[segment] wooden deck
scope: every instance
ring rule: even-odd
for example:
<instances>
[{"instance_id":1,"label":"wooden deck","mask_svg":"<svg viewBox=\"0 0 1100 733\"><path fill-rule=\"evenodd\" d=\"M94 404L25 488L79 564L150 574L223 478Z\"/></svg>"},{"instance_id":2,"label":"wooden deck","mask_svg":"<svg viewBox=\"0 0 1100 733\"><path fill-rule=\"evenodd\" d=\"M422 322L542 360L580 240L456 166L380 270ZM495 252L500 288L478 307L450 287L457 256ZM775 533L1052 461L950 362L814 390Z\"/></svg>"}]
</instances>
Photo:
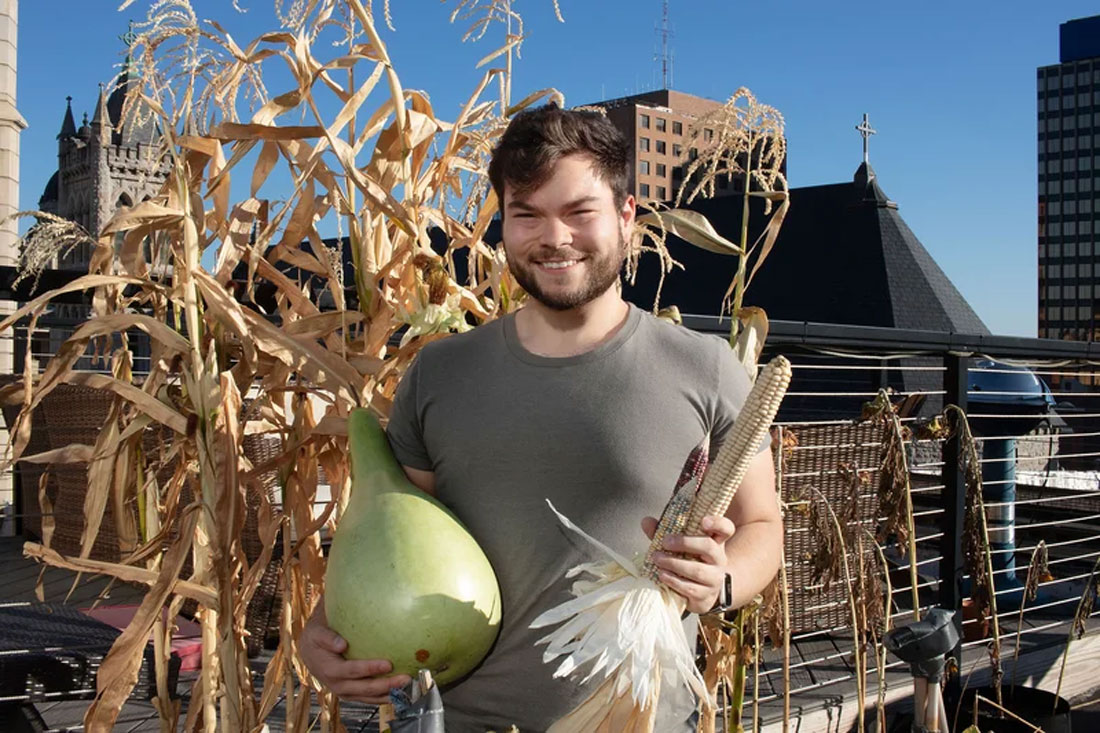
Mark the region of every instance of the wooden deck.
<instances>
[{"instance_id":1,"label":"wooden deck","mask_svg":"<svg viewBox=\"0 0 1100 733\"><path fill-rule=\"evenodd\" d=\"M791 732L852 731L856 720L855 683L850 640L834 632L801 639L791 647L791 698ZM1020 682L1053 690L1057 682L1059 656L1065 639L1065 623L1035 614L1026 621L1033 628L1052 623L1051 628L1029 635L1020 658ZM46 567L43 588L46 602L63 602L85 608L98 601L119 604L140 602L141 590L125 584L111 584L104 578L86 577L73 589L74 573ZM22 540L15 538L0 538L0 601L35 601L35 584L42 567L22 557ZM1090 700L1100 681L1100 634L1092 634L1074 643L1062 694L1072 700ZM763 656L759 680L759 718L761 731L781 731L783 718L781 651L769 649ZM49 731L80 731L87 701L43 702L35 705ZM132 733L160 731L157 715L150 701L134 696L125 706L114 730ZM893 717L906 709L912 686L907 670L895 660L888 660L886 702ZM350 732L377 733L373 706L344 703L341 717ZM963 672L973 685L989 679L985 647L977 646L966 650ZM253 660L255 687L261 689L270 651ZM1081 710L1083 730L1100 730L1100 710ZM177 690L186 708L195 674L183 672ZM1010 626L1004 630L1006 679L1011 679L1012 667L1010 635L1016 630ZM267 720L270 731L286 730L283 710L279 706ZM874 700L868 700L866 711L868 730L873 723ZM868 689L875 692L877 684L873 665L868 674ZM750 702L745 714L753 715ZM750 699L753 682L750 677Z\"/></svg>"}]
</instances>

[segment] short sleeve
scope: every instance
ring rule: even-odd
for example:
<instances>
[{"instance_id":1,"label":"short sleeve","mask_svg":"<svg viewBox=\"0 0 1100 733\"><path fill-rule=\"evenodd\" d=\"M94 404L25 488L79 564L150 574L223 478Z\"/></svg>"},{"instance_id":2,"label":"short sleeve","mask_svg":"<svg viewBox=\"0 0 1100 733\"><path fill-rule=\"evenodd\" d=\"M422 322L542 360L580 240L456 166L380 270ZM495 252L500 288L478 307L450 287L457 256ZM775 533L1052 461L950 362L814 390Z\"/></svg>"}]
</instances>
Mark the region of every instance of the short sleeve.
<instances>
[{"instance_id":1,"label":"short sleeve","mask_svg":"<svg viewBox=\"0 0 1100 733\"><path fill-rule=\"evenodd\" d=\"M735 351L724 342L719 344L718 371L715 410L711 433L711 455L725 439L744 406L752 384L744 367L736 357ZM762 452L770 446L770 437L766 435L757 448L757 453Z\"/></svg>"},{"instance_id":2,"label":"short sleeve","mask_svg":"<svg viewBox=\"0 0 1100 733\"><path fill-rule=\"evenodd\" d=\"M388 424L386 430L388 441L395 456L400 464L419 470L433 470L433 465L426 448L423 434L418 390L421 359L419 355L411 366L407 369L396 390Z\"/></svg>"}]
</instances>

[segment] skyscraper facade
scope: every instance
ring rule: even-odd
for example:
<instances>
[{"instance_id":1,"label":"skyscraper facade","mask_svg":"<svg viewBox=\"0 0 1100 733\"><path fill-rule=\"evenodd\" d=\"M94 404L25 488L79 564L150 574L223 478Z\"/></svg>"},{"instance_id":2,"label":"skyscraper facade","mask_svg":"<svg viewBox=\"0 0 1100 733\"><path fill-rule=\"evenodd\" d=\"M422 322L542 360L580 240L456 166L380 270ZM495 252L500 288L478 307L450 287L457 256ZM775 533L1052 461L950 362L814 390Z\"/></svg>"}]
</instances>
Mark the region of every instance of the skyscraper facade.
<instances>
[{"instance_id":1,"label":"skyscraper facade","mask_svg":"<svg viewBox=\"0 0 1100 733\"><path fill-rule=\"evenodd\" d=\"M1039 280L1038 337L1078 340L1100 340L1100 150L1100 15L1069 21L1060 25L1060 63L1037 69L1038 149L1038 268Z\"/></svg>"}]
</instances>

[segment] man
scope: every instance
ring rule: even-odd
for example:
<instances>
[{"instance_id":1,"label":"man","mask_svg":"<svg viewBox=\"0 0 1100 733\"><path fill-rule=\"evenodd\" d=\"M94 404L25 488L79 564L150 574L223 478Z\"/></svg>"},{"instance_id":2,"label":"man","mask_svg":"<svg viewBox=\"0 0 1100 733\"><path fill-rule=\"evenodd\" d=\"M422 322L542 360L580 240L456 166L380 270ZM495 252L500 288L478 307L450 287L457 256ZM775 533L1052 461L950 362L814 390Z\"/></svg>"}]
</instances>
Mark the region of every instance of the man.
<instances>
[{"instance_id":1,"label":"man","mask_svg":"<svg viewBox=\"0 0 1100 733\"><path fill-rule=\"evenodd\" d=\"M534 616L570 597L564 571L593 557L560 527L546 505L546 498L587 532L624 554L644 551L653 528L690 451L710 436L712 456L748 393L749 379L725 342L656 319L623 301L617 282L634 222L634 199L628 192L630 151L623 137L602 115L547 106L517 115L495 151L488 174L501 205L503 244L511 272L531 298L516 314L426 346L401 383L386 433L411 482L448 505L473 534L494 566L502 590L502 626L496 645L478 669L443 693L448 731L480 733L516 725L524 733L543 730L582 701L596 686L551 677L554 667L541 661L540 632L528 628ZM742 605L765 587L778 570L782 533L769 450L765 446L754 460L726 517L707 518L705 537L666 537L668 555L659 559L663 582L686 598L688 611L702 614L713 608L730 574L733 606ZM302 632L301 655L313 674L339 696L371 702L386 702L388 690L406 683L385 660L344 660L345 643L324 625L323 605ZM662 690L658 731L685 730L693 707L684 690Z\"/></svg>"}]
</instances>

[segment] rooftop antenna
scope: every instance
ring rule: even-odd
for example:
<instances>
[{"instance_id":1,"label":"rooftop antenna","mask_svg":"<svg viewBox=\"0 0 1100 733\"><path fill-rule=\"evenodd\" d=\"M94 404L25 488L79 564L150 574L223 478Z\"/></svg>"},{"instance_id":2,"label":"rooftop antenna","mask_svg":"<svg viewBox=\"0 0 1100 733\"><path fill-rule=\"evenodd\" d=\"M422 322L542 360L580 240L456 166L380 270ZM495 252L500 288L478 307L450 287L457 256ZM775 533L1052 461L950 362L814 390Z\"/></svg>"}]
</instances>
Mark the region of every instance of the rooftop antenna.
<instances>
[{"instance_id":1,"label":"rooftop antenna","mask_svg":"<svg viewBox=\"0 0 1100 733\"><path fill-rule=\"evenodd\" d=\"M673 68L672 61L672 52L670 46L670 42L674 34L669 25L669 5L668 0L662 0L662 16L660 26L656 29L660 40L660 48L659 59L661 63L662 88L671 89Z\"/></svg>"}]
</instances>

